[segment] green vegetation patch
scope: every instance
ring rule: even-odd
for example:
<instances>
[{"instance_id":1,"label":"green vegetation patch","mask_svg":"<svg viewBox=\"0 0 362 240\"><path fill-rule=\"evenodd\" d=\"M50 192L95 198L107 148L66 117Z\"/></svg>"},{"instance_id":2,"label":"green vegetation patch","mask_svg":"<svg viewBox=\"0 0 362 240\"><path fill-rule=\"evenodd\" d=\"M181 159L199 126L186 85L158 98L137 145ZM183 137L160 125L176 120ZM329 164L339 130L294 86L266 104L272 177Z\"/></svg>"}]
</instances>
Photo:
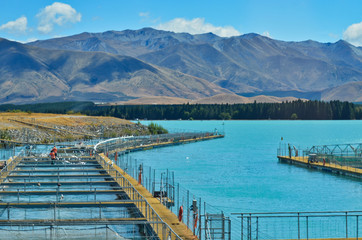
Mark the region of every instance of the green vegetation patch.
<instances>
[{"instance_id":1,"label":"green vegetation patch","mask_svg":"<svg viewBox=\"0 0 362 240\"><path fill-rule=\"evenodd\" d=\"M162 126L152 122L148 125L148 129L149 131L152 135L161 134L167 134L168 132L168 130L162 127Z\"/></svg>"}]
</instances>

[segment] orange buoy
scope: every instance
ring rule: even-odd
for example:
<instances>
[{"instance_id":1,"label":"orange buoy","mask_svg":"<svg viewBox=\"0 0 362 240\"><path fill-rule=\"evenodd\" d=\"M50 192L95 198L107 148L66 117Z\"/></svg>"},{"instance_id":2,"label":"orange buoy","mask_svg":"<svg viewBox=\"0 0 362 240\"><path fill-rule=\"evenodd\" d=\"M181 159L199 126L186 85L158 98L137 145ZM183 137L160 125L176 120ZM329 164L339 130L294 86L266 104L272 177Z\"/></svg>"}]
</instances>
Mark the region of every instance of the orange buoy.
<instances>
[{"instance_id":1,"label":"orange buoy","mask_svg":"<svg viewBox=\"0 0 362 240\"><path fill-rule=\"evenodd\" d=\"M180 206L179 213L178 214L178 218L179 222L181 222L183 217L183 206Z\"/></svg>"},{"instance_id":2,"label":"orange buoy","mask_svg":"<svg viewBox=\"0 0 362 240\"><path fill-rule=\"evenodd\" d=\"M196 230L197 226L198 218L198 214L196 211L194 221L194 227Z\"/></svg>"},{"instance_id":3,"label":"orange buoy","mask_svg":"<svg viewBox=\"0 0 362 240\"><path fill-rule=\"evenodd\" d=\"M140 169L138 177L138 184L140 184L141 186L142 182L142 172Z\"/></svg>"}]
</instances>

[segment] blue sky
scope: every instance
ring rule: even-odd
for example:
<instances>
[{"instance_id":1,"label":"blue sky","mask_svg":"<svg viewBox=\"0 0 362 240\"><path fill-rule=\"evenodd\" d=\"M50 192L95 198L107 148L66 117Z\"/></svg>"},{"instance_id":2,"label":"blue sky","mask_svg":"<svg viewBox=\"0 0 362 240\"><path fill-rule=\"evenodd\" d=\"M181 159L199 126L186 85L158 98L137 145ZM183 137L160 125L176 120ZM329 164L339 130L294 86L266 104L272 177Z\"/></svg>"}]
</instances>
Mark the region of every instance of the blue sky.
<instances>
[{"instance_id":1,"label":"blue sky","mask_svg":"<svg viewBox=\"0 0 362 240\"><path fill-rule=\"evenodd\" d=\"M198 33L211 32L225 37L253 32L265 35L275 39L289 41L301 41L310 39L322 42L335 42L340 39L344 39L355 45L362 45L362 1L358 0L266 0L184 0L180 1L140 0L74 0L60 1L38 0L1 0L0 17L0 37L23 42L77 34L83 32L100 32L111 30L139 29L145 27L153 27L159 29L180 32Z\"/></svg>"}]
</instances>

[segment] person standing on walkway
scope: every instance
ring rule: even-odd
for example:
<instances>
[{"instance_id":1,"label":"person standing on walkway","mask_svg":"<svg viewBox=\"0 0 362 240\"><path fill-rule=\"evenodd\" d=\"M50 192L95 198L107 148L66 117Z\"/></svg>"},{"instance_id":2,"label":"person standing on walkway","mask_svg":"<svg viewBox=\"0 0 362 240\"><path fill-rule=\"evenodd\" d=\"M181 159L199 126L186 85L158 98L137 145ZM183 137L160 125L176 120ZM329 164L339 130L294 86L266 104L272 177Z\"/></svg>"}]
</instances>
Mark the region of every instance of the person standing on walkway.
<instances>
[{"instance_id":1,"label":"person standing on walkway","mask_svg":"<svg viewBox=\"0 0 362 240\"><path fill-rule=\"evenodd\" d=\"M295 157L298 157L298 150L293 144L293 148L295 153Z\"/></svg>"},{"instance_id":2,"label":"person standing on walkway","mask_svg":"<svg viewBox=\"0 0 362 240\"><path fill-rule=\"evenodd\" d=\"M57 149L55 145L52 150L52 152L54 152L56 158L57 156Z\"/></svg>"},{"instance_id":3,"label":"person standing on walkway","mask_svg":"<svg viewBox=\"0 0 362 240\"><path fill-rule=\"evenodd\" d=\"M52 150L49 155L50 155L51 159L51 164L53 165L56 158L54 151Z\"/></svg>"},{"instance_id":4,"label":"person standing on walkway","mask_svg":"<svg viewBox=\"0 0 362 240\"><path fill-rule=\"evenodd\" d=\"M290 144L288 144L288 145L289 158L291 158L292 153Z\"/></svg>"}]
</instances>

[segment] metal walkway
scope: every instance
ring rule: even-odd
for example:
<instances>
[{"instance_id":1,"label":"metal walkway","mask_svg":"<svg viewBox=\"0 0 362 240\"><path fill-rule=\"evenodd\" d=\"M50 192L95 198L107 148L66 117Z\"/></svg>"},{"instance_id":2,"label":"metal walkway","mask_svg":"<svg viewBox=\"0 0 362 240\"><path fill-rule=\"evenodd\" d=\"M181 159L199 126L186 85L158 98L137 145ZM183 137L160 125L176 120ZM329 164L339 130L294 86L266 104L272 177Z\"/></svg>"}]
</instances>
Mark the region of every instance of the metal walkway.
<instances>
[{"instance_id":1,"label":"metal walkway","mask_svg":"<svg viewBox=\"0 0 362 240\"><path fill-rule=\"evenodd\" d=\"M314 169L332 173L342 175L344 175L361 179L362 177L362 143L348 144L340 144L328 145L312 146L311 148L303 149L297 149L293 144L280 143L279 147L277 151L277 156L280 162L285 163L293 164Z\"/></svg>"},{"instance_id":2,"label":"metal walkway","mask_svg":"<svg viewBox=\"0 0 362 240\"><path fill-rule=\"evenodd\" d=\"M349 166L345 166L330 162L322 161L324 160L315 161L311 161L309 156L304 156L296 157L292 156L278 156L279 161L284 163L288 163L298 165L323 171L353 177L361 179L362 177L362 169L360 168L353 167Z\"/></svg>"}]
</instances>

